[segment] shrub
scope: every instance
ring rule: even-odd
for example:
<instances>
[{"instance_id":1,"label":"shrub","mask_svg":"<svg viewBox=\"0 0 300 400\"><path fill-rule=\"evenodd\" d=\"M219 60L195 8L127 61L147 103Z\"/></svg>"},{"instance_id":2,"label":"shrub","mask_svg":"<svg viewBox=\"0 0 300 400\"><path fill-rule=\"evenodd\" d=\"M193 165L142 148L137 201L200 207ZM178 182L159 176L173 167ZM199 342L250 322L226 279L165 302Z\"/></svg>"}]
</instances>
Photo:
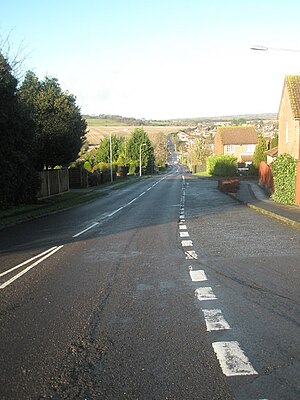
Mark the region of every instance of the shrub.
<instances>
[{"instance_id":1,"label":"shrub","mask_svg":"<svg viewBox=\"0 0 300 400\"><path fill-rule=\"evenodd\" d=\"M211 156L207 158L207 173L211 175L220 176L235 176L237 173L237 159L235 156L231 155L219 155L217 156Z\"/></svg>"},{"instance_id":2,"label":"shrub","mask_svg":"<svg viewBox=\"0 0 300 400\"><path fill-rule=\"evenodd\" d=\"M272 168L274 183L275 190L272 196L274 200L280 203L287 204L295 204L296 178L296 161L293 157L288 154L281 154L272 164Z\"/></svg>"}]
</instances>

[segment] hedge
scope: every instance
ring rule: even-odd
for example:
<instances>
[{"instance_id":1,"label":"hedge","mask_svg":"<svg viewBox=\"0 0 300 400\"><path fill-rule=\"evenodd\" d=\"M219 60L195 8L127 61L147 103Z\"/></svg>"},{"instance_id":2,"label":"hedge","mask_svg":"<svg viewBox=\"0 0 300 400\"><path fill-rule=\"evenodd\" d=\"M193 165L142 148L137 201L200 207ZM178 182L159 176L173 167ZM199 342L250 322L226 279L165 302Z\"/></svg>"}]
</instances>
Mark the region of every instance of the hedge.
<instances>
[{"instance_id":1,"label":"hedge","mask_svg":"<svg viewBox=\"0 0 300 400\"><path fill-rule=\"evenodd\" d=\"M296 159L288 154L281 154L272 164L272 168L275 190L272 196L274 200L280 203L287 204L295 204L296 182Z\"/></svg>"},{"instance_id":2,"label":"hedge","mask_svg":"<svg viewBox=\"0 0 300 400\"><path fill-rule=\"evenodd\" d=\"M237 173L237 159L235 156L231 155L219 155L217 156L211 156L207 158L206 166L207 168L207 173L211 175L220 176L235 176Z\"/></svg>"}]
</instances>

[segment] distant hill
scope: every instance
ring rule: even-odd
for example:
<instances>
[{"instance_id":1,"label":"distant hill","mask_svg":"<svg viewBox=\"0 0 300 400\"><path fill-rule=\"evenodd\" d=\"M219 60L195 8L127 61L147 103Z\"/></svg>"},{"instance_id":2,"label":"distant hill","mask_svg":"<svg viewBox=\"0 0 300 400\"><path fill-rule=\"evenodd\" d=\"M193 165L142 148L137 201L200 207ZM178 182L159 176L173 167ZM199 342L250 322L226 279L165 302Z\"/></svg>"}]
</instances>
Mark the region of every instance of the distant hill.
<instances>
[{"instance_id":1,"label":"distant hill","mask_svg":"<svg viewBox=\"0 0 300 400\"><path fill-rule=\"evenodd\" d=\"M244 119L248 121L261 120L277 120L277 113L263 113L261 114L248 114L234 115L222 116L189 118L161 120L152 120L138 119L131 117L124 117L117 115L108 115L104 114L94 115L82 115L87 121L89 126L177 126L196 125L202 122L210 122L227 121L239 119Z\"/></svg>"}]
</instances>

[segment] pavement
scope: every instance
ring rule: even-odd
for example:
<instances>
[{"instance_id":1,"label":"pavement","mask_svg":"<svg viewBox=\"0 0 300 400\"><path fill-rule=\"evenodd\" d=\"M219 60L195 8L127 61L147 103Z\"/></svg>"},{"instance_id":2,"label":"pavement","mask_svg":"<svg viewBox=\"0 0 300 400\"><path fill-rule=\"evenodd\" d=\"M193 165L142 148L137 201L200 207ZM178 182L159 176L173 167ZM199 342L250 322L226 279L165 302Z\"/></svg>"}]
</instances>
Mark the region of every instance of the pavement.
<instances>
[{"instance_id":1,"label":"pavement","mask_svg":"<svg viewBox=\"0 0 300 400\"><path fill-rule=\"evenodd\" d=\"M230 194L230 196L234 198L241 203L255 210L260 213L268 216L272 218L276 219L293 227L300 230L300 206L294 205L285 205L274 202L265 192L258 184L257 182L249 180L240 180L240 188L236 194Z\"/></svg>"}]
</instances>

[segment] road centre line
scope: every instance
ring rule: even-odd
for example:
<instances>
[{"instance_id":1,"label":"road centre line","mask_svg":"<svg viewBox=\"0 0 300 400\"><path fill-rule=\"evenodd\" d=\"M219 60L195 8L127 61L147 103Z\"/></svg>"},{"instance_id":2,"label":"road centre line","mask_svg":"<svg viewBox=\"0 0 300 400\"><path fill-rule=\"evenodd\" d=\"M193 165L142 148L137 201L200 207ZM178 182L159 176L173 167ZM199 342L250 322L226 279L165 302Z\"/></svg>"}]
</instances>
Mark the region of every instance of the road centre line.
<instances>
[{"instance_id":1,"label":"road centre line","mask_svg":"<svg viewBox=\"0 0 300 400\"><path fill-rule=\"evenodd\" d=\"M247 357L241 349L239 343L235 341L230 342L218 342L212 343L213 348L216 354L222 370L226 376L252 375L258 374L251 364Z\"/></svg>"},{"instance_id":2,"label":"road centre line","mask_svg":"<svg viewBox=\"0 0 300 400\"><path fill-rule=\"evenodd\" d=\"M0 277L4 276L17 269L23 266L40 257L41 257L46 254L57 248L57 246L55 246L51 248L29 259L1 273L0 272Z\"/></svg>"},{"instance_id":3,"label":"road centre line","mask_svg":"<svg viewBox=\"0 0 300 400\"><path fill-rule=\"evenodd\" d=\"M0 284L0 289L3 289L12 283L23 275L46 259L51 256L58 251L64 246L62 245L60 246L58 246L38 260L20 272L7 281L1 285Z\"/></svg>"},{"instance_id":4,"label":"road centre line","mask_svg":"<svg viewBox=\"0 0 300 400\"><path fill-rule=\"evenodd\" d=\"M207 279L206 275L204 271L205 270L194 270L190 269L189 273L192 281L198 281L196 282L202 281L206 281ZM191 268L190 266L189 268Z\"/></svg>"},{"instance_id":5,"label":"road centre line","mask_svg":"<svg viewBox=\"0 0 300 400\"><path fill-rule=\"evenodd\" d=\"M195 290L195 295L199 301L212 300L218 299L217 298L213 292L212 288L210 287L202 287Z\"/></svg>"},{"instance_id":6,"label":"road centre line","mask_svg":"<svg viewBox=\"0 0 300 400\"><path fill-rule=\"evenodd\" d=\"M192 240L183 240L182 242L181 240L181 245L184 247L189 247L193 246L193 244Z\"/></svg>"},{"instance_id":7,"label":"road centre line","mask_svg":"<svg viewBox=\"0 0 300 400\"><path fill-rule=\"evenodd\" d=\"M93 224L80 232L72 236L74 238L75 238L81 235L89 230L93 228L100 223L98 222L97 222Z\"/></svg>"},{"instance_id":8,"label":"road centre line","mask_svg":"<svg viewBox=\"0 0 300 400\"><path fill-rule=\"evenodd\" d=\"M186 259L198 259L198 255L197 254L194 250L189 250L191 251L185 251Z\"/></svg>"},{"instance_id":9,"label":"road centre line","mask_svg":"<svg viewBox=\"0 0 300 400\"><path fill-rule=\"evenodd\" d=\"M189 233L187 232L181 232L183 231L179 232L180 233L180 237L189 237Z\"/></svg>"},{"instance_id":10,"label":"road centre line","mask_svg":"<svg viewBox=\"0 0 300 400\"><path fill-rule=\"evenodd\" d=\"M212 331L227 330L232 328L230 326L223 316L222 311L219 309L202 309L203 312L207 329L207 331Z\"/></svg>"},{"instance_id":11,"label":"road centre line","mask_svg":"<svg viewBox=\"0 0 300 400\"><path fill-rule=\"evenodd\" d=\"M116 210L115 210L109 214L104 218L100 218L103 220L109 217L111 217L131 204L137 200L144 195L150 190L154 187L159 183L172 174L169 174L167 175L156 182L146 190L133 199L132 200ZM79 232L72 236L74 238L76 238L90 230L99 224L99 222L96 222L94 223L85 229Z\"/></svg>"},{"instance_id":12,"label":"road centre line","mask_svg":"<svg viewBox=\"0 0 300 400\"><path fill-rule=\"evenodd\" d=\"M182 230L186 230L187 228L187 226L185 225L179 225L179 229Z\"/></svg>"}]
</instances>

